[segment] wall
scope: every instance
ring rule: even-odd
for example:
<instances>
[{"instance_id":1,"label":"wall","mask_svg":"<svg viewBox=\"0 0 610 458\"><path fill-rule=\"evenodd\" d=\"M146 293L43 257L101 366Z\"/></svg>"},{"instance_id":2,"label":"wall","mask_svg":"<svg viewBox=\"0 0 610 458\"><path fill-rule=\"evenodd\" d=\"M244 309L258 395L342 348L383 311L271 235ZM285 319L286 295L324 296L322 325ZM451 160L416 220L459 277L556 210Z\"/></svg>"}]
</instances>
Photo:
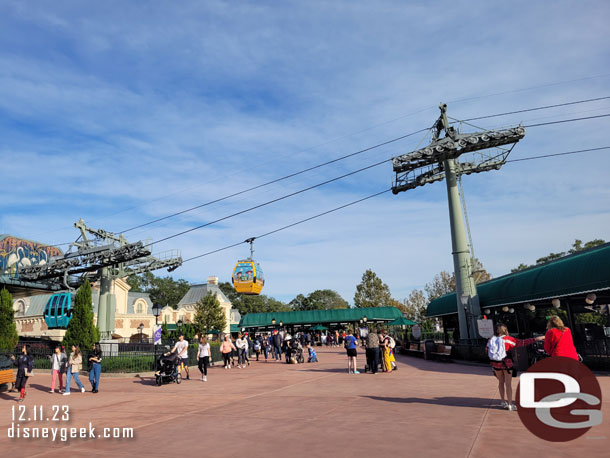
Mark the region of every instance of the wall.
<instances>
[{"instance_id":1,"label":"wall","mask_svg":"<svg viewBox=\"0 0 610 458\"><path fill-rule=\"evenodd\" d=\"M0 242L0 273L7 275L14 274L18 267L22 267L31 265L46 264L51 256L59 256L63 253L57 248L31 241L21 239L11 236L5 236Z\"/></svg>"}]
</instances>

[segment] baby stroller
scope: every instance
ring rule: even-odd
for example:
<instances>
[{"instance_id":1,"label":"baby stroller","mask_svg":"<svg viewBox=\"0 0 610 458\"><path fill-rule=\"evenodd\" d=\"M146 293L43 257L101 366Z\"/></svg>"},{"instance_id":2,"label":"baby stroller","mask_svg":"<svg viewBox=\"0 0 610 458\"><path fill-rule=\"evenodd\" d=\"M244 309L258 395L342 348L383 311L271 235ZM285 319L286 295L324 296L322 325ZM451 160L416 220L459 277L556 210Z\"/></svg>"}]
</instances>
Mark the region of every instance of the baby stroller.
<instances>
[{"instance_id":1,"label":"baby stroller","mask_svg":"<svg viewBox=\"0 0 610 458\"><path fill-rule=\"evenodd\" d=\"M173 382L179 384L181 383L182 377L178 369L181 362L180 359L176 353L166 353L159 358L158 363L158 369L155 373L156 384L160 386L165 383L169 383Z\"/></svg>"},{"instance_id":2,"label":"baby stroller","mask_svg":"<svg viewBox=\"0 0 610 458\"><path fill-rule=\"evenodd\" d=\"M298 340L294 339L291 344L289 348L290 353L289 353L291 357L287 358L287 362L294 364L299 364L304 363L303 350L302 346Z\"/></svg>"}]
</instances>

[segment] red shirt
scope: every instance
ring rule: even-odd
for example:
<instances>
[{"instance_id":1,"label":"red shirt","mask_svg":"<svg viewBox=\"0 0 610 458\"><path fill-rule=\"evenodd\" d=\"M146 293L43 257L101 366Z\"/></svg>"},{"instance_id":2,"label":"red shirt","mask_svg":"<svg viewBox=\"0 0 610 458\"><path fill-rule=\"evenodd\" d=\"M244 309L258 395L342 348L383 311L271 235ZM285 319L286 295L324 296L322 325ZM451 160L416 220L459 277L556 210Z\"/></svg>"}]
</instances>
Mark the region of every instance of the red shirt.
<instances>
[{"instance_id":1,"label":"red shirt","mask_svg":"<svg viewBox=\"0 0 610 458\"><path fill-rule=\"evenodd\" d=\"M575 347L570 329L565 327L563 332L556 328L552 328L546 332L545 337L545 345L544 343L545 352L551 356L567 357L578 361L578 355Z\"/></svg>"}]
</instances>

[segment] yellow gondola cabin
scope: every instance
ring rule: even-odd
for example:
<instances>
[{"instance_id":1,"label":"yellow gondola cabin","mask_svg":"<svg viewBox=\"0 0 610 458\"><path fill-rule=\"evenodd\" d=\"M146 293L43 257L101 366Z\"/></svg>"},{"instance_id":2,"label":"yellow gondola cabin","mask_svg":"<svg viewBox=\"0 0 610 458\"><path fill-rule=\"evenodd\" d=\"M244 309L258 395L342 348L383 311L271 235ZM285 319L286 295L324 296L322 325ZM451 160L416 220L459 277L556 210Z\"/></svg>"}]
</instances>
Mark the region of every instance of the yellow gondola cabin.
<instances>
[{"instance_id":1,"label":"yellow gondola cabin","mask_svg":"<svg viewBox=\"0 0 610 458\"><path fill-rule=\"evenodd\" d=\"M265 281L263 271L260 264L253 260L253 245L254 237L244 241L250 244L251 257L247 259L238 261L233 271L232 278L232 282L235 289L239 294L253 295L257 295L261 293Z\"/></svg>"}]
</instances>

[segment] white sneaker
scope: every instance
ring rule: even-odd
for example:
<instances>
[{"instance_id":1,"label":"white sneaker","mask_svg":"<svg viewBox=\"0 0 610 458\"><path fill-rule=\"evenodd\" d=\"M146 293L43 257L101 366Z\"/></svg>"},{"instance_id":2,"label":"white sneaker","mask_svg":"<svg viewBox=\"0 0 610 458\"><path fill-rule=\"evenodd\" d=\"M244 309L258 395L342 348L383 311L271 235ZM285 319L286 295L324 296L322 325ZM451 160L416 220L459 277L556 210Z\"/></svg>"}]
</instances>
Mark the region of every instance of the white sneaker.
<instances>
[{"instance_id":1,"label":"white sneaker","mask_svg":"<svg viewBox=\"0 0 610 458\"><path fill-rule=\"evenodd\" d=\"M511 404L513 405L510 405L508 410L511 411L517 411L517 406L515 404Z\"/></svg>"},{"instance_id":2,"label":"white sneaker","mask_svg":"<svg viewBox=\"0 0 610 458\"><path fill-rule=\"evenodd\" d=\"M66 395L70 395L70 392L64 392L63 395L65 396Z\"/></svg>"},{"instance_id":3,"label":"white sneaker","mask_svg":"<svg viewBox=\"0 0 610 458\"><path fill-rule=\"evenodd\" d=\"M509 409L509 406L507 402L506 401L502 401L500 407L503 409Z\"/></svg>"},{"instance_id":4,"label":"white sneaker","mask_svg":"<svg viewBox=\"0 0 610 458\"><path fill-rule=\"evenodd\" d=\"M228 369L231 369L231 365L228 365Z\"/></svg>"},{"instance_id":5,"label":"white sneaker","mask_svg":"<svg viewBox=\"0 0 610 458\"><path fill-rule=\"evenodd\" d=\"M205 382L207 382L207 377L205 376L203 376L202 380Z\"/></svg>"},{"instance_id":6,"label":"white sneaker","mask_svg":"<svg viewBox=\"0 0 610 458\"><path fill-rule=\"evenodd\" d=\"M81 387L81 392L85 393L84 392L86 391L84 387Z\"/></svg>"},{"instance_id":7,"label":"white sneaker","mask_svg":"<svg viewBox=\"0 0 610 458\"><path fill-rule=\"evenodd\" d=\"M51 393L55 393L55 390L51 389L50 392Z\"/></svg>"},{"instance_id":8,"label":"white sneaker","mask_svg":"<svg viewBox=\"0 0 610 458\"><path fill-rule=\"evenodd\" d=\"M236 366L241 369L243 367L240 365Z\"/></svg>"}]
</instances>

